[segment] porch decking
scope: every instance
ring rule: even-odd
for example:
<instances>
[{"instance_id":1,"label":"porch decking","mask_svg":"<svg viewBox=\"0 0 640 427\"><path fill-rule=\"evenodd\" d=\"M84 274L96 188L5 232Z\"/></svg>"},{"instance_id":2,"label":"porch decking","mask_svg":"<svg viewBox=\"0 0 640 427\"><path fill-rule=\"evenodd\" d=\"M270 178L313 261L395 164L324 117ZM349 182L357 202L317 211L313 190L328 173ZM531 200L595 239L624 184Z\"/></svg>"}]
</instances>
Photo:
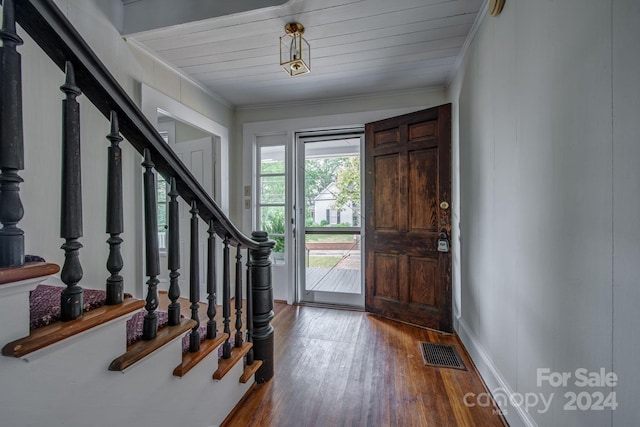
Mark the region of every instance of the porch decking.
<instances>
[{"instance_id":1,"label":"porch decking","mask_svg":"<svg viewBox=\"0 0 640 427\"><path fill-rule=\"evenodd\" d=\"M361 255L359 250L346 253L338 251L342 258L335 266L330 268L310 267L306 267L306 290L312 291L348 293L353 293L357 294L361 293Z\"/></svg>"}]
</instances>

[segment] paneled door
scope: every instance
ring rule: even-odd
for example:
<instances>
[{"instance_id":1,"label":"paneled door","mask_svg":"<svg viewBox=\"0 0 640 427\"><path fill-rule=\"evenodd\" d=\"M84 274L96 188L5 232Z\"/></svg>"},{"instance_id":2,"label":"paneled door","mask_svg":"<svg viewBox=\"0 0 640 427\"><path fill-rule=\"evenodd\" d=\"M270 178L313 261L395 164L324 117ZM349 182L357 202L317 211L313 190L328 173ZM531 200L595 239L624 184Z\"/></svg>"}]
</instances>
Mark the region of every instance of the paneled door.
<instances>
[{"instance_id":1,"label":"paneled door","mask_svg":"<svg viewBox=\"0 0 640 427\"><path fill-rule=\"evenodd\" d=\"M366 217L365 228L367 239L365 264L366 288L365 306L367 311L388 318L448 332L452 331L451 260L450 242L451 220L451 104L367 124L365 128L365 189Z\"/></svg>"}]
</instances>

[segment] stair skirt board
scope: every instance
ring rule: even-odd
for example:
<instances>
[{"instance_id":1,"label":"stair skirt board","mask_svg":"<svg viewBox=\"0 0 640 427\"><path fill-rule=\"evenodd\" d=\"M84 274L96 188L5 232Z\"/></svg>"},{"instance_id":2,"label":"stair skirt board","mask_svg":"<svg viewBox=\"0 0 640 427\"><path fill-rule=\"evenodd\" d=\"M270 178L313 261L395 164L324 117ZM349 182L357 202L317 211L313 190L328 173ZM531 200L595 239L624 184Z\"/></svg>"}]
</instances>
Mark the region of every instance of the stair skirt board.
<instances>
[{"instance_id":1,"label":"stair skirt board","mask_svg":"<svg viewBox=\"0 0 640 427\"><path fill-rule=\"evenodd\" d=\"M424 342L418 342L424 365L428 366L459 369L466 370L466 368L459 355L454 345Z\"/></svg>"},{"instance_id":2,"label":"stair skirt board","mask_svg":"<svg viewBox=\"0 0 640 427\"><path fill-rule=\"evenodd\" d=\"M239 362L222 381L211 381L212 363L200 363L189 376L179 379L170 374L180 356L181 344L178 340L156 351L152 357L140 362L135 369L119 374L106 370L108 360L116 356L113 350L105 352L105 347L115 349L125 345L122 335L124 319L92 333L79 336L69 345L62 346L41 356L36 363L18 363L12 358L0 358L0 376L12 387L5 387L0 393L0 399L3 405L1 425L20 427L63 424L72 427L92 426L99 427L110 427L118 425L130 425L133 418L135 427L152 427L184 424L185 414L189 414L189 421L201 426L218 425L223 421L252 386L253 381L243 384L239 380L245 368ZM76 405L91 409L91 419L86 419L87 411L78 411ZM212 353L208 361L214 362L216 356ZM47 411L33 410L46 407ZM179 403L174 399L180 395Z\"/></svg>"}]
</instances>

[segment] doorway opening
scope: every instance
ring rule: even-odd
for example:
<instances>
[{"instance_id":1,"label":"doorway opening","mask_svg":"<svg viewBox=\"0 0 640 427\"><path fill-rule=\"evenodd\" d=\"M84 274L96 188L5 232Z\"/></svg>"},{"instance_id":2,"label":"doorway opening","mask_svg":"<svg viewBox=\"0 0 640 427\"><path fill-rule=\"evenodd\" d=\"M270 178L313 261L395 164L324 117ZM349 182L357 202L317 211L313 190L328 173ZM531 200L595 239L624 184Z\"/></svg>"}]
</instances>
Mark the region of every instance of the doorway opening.
<instances>
[{"instance_id":1,"label":"doorway opening","mask_svg":"<svg viewBox=\"0 0 640 427\"><path fill-rule=\"evenodd\" d=\"M297 151L296 168L297 193L296 198L296 230L295 234L297 261L297 301L301 302L364 307L364 286L362 249L364 241L363 232L362 163L360 159L364 138L363 129L337 133L298 134L296 138Z\"/></svg>"},{"instance_id":2,"label":"doorway opening","mask_svg":"<svg viewBox=\"0 0 640 427\"><path fill-rule=\"evenodd\" d=\"M142 109L145 115L172 148L183 161L188 160L187 167L225 213L229 213L229 134L226 127L172 98L143 83L141 95ZM206 242L208 235L204 226L200 231L200 299L205 302L207 296L204 269L206 265L202 257L204 253L202 242ZM161 251L159 283L159 290L169 289L169 272L167 267L166 252ZM182 223L180 234L181 260L188 260L189 243L184 243L189 234ZM218 269L216 273L217 295L217 305L222 303L222 269ZM144 284L146 280L142 268L138 267L137 275L141 278L137 291L138 295L145 295ZM180 205L180 218L184 220L189 216L189 207L182 198L178 198ZM144 266L144 246L141 243L136 265ZM217 266L222 264L222 251L220 245L216 245L215 255ZM180 285L183 290L187 287L188 274L182 273ZM164 188L159 184L159 189L166 201L166 183ZM197 143L189 144L189 140L193 141L203 139L201 148L197 147ZM158 234L165 232L164 226L159 226ZM137 179L141 179L141 174L136 173ZM163 225L163 220L159 217L159 224ZM159 243L162 243L163 237L159 237ZM141 181L136 187L142 188ZM141 234L138 238L142 242ZM138 221L142 221L141 215Z\"/></svg>"}]
</instances>

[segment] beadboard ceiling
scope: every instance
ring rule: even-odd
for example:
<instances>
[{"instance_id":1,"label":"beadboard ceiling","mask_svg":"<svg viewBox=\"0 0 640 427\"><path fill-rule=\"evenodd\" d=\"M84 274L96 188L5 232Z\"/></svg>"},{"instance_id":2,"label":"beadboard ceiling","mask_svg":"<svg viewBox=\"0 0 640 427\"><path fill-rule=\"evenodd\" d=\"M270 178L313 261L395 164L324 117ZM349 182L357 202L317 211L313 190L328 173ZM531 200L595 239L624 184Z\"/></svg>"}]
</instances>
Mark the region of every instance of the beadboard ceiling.
<instances>
[{"instance_id":1,"label":"beadboard ceiling","mask_svg":"<svg viewBox=\"0 0 640 427\"><path fill-rule=\"evenodd\" d=\"M156 13L162 0L124 0L124 36L188 76L236 108L299 103L383 93L394 93L446 86L466 39L485 0L291 0L283 4L283 0L244 0L213 2L198 10L173 1L173 10L178 5L193 13L176 13L162 18ZM298 21L307 28L304 35L311 46L311 73L291 78L279 67L279 36L283 35L285 23ZM236 4L235 8L213 10L212 3Z\"/></svg>"}]
</instances>

